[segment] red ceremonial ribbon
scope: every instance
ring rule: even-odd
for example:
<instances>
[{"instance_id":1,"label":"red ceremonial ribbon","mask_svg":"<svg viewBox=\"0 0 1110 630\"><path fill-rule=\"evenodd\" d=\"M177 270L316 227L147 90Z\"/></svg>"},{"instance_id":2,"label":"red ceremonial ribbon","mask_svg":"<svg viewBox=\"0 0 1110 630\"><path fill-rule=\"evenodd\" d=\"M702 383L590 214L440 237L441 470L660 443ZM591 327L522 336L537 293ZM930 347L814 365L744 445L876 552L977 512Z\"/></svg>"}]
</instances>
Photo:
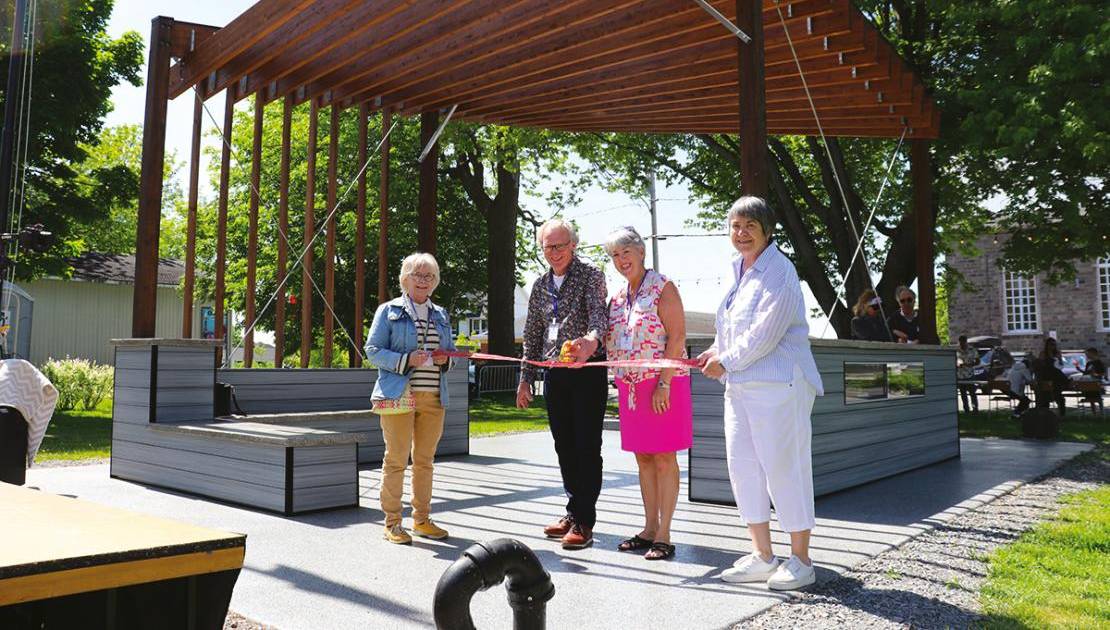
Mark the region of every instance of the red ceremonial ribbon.
<instances>
[{"instance_id":1,"label":"red ceremonial ribbon","mask_svg":"<svg viewBox=\"0 0 1110 630\"><path fill-rule=\"evenodd\" d=\"M530 364L538 367L555 368L610 367L617 368L655 369L680 368L698 368L698 361L694 359L665 359L621 360L610 361L586 362L537 361L514 357L477 352L435 350L431 353L433 357L447 357L480 360L501 361L507 361Z\"/></svg>"}]
</instances>

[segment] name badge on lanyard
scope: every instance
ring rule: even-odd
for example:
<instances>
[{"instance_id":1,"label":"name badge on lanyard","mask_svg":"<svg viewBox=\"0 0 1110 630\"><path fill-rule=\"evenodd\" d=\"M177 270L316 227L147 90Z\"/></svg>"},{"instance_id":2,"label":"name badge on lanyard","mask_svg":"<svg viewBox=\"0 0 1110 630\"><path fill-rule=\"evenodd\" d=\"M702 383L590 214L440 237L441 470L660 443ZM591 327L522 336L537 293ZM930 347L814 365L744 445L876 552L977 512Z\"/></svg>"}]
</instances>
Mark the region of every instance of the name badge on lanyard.
<instances>
[{"instance_id":1,"label":"name badge on lanyard","mask_svg":"<svg viewBox=\"0 0 1110 630\"><path fill-rule=\"evenodd\" d=\"M626 289L626 301L624 306L625 316L625 321L618 334L616 345L618 350L629 351L633 350L633 319L634 305L639 298L641 290L647 279L647 275L651 271L647 271L641 280L634 295Z\"/></svg>"},{"instance_id":2,"label":"name badge on lanyard","mask_svg":"<svg viewBox=\"0 0 1110 630\"><path fill-rule=\"evenodd\" d=\"M559 297L554 282L553 276L549 278L549 289L553 304L552 319L547 330L547 342L552 343L557 342L560 327L558 319L558 307Z\"/></svg>"}]
</instances>

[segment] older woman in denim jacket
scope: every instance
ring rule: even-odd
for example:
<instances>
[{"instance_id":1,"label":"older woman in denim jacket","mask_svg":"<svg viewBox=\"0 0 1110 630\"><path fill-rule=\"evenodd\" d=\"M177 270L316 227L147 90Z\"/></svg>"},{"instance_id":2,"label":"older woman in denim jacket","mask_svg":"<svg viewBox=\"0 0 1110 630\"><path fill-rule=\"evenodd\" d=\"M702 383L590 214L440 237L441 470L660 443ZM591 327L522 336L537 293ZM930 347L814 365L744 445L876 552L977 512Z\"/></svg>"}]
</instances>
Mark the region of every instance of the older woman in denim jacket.
<instances>
[{"instance_id":1,"label":"older woman in denim jacket","mask_svg":"<svg viewBox=\"0 0 1110 630\"><path fill-rule=\"evenodd\" d=\"M430 295L440 281L439 264L431 254L415 253L403 259L399 278L402 296L380 305L375 314L365 349L368 361L379 370L371 399L377 403L401 400L410 390L415 402L414 409L405 413L380 415L385 446L380 501L385 517L384 538L393 544L409 544L413 539L402 526L402 494L404 474L411 453L413 465L411 502L414 534L427 538L444 539L449 533L432 522L430 516L434 455L443 430L445 409L448 405L448 388L444 374L451 366L447 357L432 357L432 350L455 350L446 310L430 302Z\"/></svg>"}]
</instances>

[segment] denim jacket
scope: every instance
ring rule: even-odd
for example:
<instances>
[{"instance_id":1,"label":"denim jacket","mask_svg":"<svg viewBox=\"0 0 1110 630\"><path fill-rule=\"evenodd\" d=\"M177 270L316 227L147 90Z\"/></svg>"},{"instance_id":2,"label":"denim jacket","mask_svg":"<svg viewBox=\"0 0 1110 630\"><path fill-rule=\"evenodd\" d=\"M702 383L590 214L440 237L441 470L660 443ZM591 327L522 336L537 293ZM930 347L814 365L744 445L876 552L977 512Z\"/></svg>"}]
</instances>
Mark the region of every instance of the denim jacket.
<instances>
[{"instance_id":1,"label":"denim jacket","mask_svg":"<svg viewBox=\"0 0 1110 630\"><path fill-rule=\"evenodd\" d=\"M371 396L371 400L396 399L401 397L411 375L412 367L399 371L403 357L418 348L416 316L408 302L403 296L380 305L376 311L365 347L365 351L368 361L378 369L378 378ZM456 350L447 314L443 308L430 302L429 315L436 327L440 340L439 349ZM440 392L440 402L443 407L448 407L448 389L445 374L454 361L450 361L441 367Z\"/></svg>"}]
</instances>

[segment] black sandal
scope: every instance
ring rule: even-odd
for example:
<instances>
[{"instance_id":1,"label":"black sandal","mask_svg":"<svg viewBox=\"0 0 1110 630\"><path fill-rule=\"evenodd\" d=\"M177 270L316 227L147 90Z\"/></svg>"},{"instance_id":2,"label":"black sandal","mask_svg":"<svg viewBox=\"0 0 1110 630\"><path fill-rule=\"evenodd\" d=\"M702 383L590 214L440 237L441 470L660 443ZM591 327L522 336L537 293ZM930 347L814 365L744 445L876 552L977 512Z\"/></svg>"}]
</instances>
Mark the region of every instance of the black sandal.
<instances>
[{"instance_id":1,"label":"black sandal","mask_svg":"<svg viewBox=\"0 0 1110 630\"><path fill-rule=\"evenodd\" d=\"M646 539L637 534L634 536L621 542L617 547L618 551L624 552L631 551L637 551L651 548L654 545L652 540Z\"/></svg>"},{"instance_id":2,"label":"black sandal","mask_svg":"<svg viewBox=\"0 0 1110 630\"><path fill-rule=\"evenodd\" d=\"M662 542L654 542L648 552L643 556L647 560L667 560L674 557L676 549L673 544Z\"/></svg>"}]
</instances>

